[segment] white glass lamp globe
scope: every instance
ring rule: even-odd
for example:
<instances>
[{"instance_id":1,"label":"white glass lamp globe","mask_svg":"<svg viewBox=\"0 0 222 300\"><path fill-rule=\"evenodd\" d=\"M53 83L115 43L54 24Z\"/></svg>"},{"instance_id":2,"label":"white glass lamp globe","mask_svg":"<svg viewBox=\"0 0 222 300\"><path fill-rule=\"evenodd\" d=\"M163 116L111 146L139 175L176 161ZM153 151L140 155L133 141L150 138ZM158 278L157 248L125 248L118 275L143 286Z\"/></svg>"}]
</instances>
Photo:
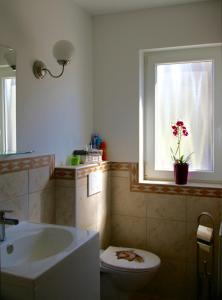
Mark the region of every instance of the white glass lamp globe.
<instances>
[{"instance_id":1,"label":"white glass lamp globe","mask_svg":"<svg viewBox=\"0 0 222 300\"><path fill-rule=\"evenodd\" d=\"M72 44L72 43L66 40L61 40L57 42L56 43L53 48L53 54L59 64L65 64L65 65L71 61L74 52L74 48Z\"/></svg>"}]
</instances>

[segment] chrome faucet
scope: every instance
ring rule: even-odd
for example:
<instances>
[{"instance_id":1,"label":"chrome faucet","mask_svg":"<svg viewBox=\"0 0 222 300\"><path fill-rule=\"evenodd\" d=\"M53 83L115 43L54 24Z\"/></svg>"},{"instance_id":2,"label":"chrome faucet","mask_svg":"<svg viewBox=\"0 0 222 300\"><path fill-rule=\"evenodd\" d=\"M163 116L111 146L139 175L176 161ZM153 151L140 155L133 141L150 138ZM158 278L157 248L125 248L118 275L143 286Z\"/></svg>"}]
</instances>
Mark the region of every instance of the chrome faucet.
<instances>
[{"instance_id":1,"label":"chrome faucet","mask_svg":"<svg viewBox=\"0 0 222 300\"><path fill-rule=\"evenodd\" d=\"M5 225L16 225L20 222L17 219L5 218L5 213L11 213L14 211L10 210L0 210L0 242L5 240Z\"/></svg>"}]
</instances>

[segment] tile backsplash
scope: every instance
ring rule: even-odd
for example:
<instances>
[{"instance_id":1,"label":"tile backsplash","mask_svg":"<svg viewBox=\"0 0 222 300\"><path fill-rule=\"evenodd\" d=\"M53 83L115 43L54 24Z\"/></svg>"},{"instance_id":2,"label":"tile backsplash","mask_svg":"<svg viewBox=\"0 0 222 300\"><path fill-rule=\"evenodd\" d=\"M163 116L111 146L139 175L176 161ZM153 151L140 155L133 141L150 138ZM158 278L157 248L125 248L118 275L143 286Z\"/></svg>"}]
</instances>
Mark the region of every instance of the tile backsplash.
<instances>
[{"instance_id":1,"label":"tile backsplash","mask_svg":"<svg viewBox=\"0 0 222 300\"><path fill-rule=\"evenodd\" d=\"M0 161L0 209L6 209L13 210L13 213L10 213L10 217L18 218L20 221L29 220L35 222L42 222L51 223L55 222L55 212L54 195L55 191L54 186L54 181L52 178L52 172L54 165L54 155L44 155L46 156L12 159L14 160L4 160Z\"/></svg>"},{"instance_id":2,"label":"tile backsplash","mask_svg":"<svg viewBox=\"0 0 222 300\"><path fill-rule=\"evenodd\" d=\"M141 248L157 254L161 259L161 265L160 270L155 278L149 286L146 292L159 297L158 299L196 299L196 239L197 219L200 213L204 211L210 212L214 216L216 227L216 248L218 244L218 231L221 218L222 202L222 198L173 194L167 194L137 191L132 191L131 186L130 170L114 168L111 167L111 206L111 244L117 246L123 246L137 248Z\"/></svg>"},{"instance_id":3,"label":"tile backsplash","mask_svg":"<svg viewBox=\"0 0 222 300\"><path fill-rule=\"evenodd\" d=\"M55 173L55 183L56 205L56 224L75 226L85 229L98 231L100 234L100 244L101 248L105 248L109 245L110 239L110 196L111 196L110 189L110 178L108 168L109 163L101 163L101 165L76 168L74 173L68 168L56 168ZM102 171L101 180L102 178L102 191L90 196L89 196L87 191L88 187L88 173L99 171L98 170Z\"/></svg>"},{"instance_id":4,"label":"tile backsplash","mask_svg":"<svg viewBox=\"0 0 222 300\"><path fill-rule=\"evenodd\" d=\"M0 209L11 209L15 212L10 216L23 220L38 222L54 223L96 230L100 233L101 248L105 248L109 245L122 246L144 249L155 253L161 257L160 271L144 293L154 295L160 299L173 299L190 300L195 299L196 287L196 241L197 217L203 211L208 211L214 216L216 227L216 246L218 246L217 232L221 218L222 206L222 198L217 197L217 193L206 195L207 191L203 194L198 190L195 196L187 194L186 190L179 193L167 194L162 191L155 193L151 189L143 191L143 188L135 183L135 168L131 168L129 163L103 163L98 165L73 168L54 168L54 156L46 156L14 160L14 162L0 162ZM98 170L102 171L102 191L91 196L87 195L87 174Z\"/></svg>"}]
</instances>

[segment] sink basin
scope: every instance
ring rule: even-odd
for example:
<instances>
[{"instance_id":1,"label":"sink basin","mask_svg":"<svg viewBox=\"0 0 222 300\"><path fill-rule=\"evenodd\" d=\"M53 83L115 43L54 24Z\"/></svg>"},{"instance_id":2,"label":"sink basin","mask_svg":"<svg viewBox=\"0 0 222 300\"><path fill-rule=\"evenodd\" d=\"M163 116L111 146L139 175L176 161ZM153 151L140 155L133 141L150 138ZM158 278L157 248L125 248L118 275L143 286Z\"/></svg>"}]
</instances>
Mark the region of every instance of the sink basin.
<instances>
[{"instance_id":1,"label":"sink basin","mask_svg":"<svg viewBox=\"0 0 222 300\"><path fill-rule=\"evenodd\" d=\"M40 300L49 299L73 299L74 295L77 299L99 299L99 250L98 233L86 230L82 230L77 228L56 225L42 224L38 224L27 222L21 222L19 225L10 227L6 229L6 240L0 244L1 264L1 275L2 281L3 299L17 300L18 299ZM91 298L92 291L88 293L88 298L84 287L87 277L92 290L97 289L97 296ZM72 277L73 281L66 279L67 274ZM27 294L30 290L30 295Z\"/></svg>"},{"instance_id":2,"label":"sink basin","mask_svg":"<svg viewBox=\"0 0 222 300\"><path fill-rule=\"evenodd\" d=\"M60 253L64 251L70 246L74 239L73 235L68 231L63 228L44 227L36 230L31 230L31 227L29 233L25 236L18 237L18 234L15 239L7 238L7 242L1 247L1 252L2 268L5 268L15 266L21 264L29 263L46 259ZM24 226L23 224L19 229ZM14 235L16 233L13 231Z\"/></svg>"}]
</instances>

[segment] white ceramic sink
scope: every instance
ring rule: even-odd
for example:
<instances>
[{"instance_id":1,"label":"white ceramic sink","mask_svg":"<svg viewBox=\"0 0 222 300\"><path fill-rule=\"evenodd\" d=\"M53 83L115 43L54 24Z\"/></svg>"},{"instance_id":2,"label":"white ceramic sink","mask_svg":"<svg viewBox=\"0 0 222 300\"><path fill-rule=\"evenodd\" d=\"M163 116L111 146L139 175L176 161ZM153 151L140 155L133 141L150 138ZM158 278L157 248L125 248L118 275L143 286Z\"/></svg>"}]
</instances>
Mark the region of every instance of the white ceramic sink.
<instances>
[{"instance_id":1,"label":"white ceramic sink","mask_svg":"<svg viewBox=\"0 0 222 300\"><path fill-rule=\"evenodd\" d=\"M27 222L23 222L18 225L10 227L6 229L6 240L0 244L1 271L2 275L3 291L6 294L5 299L32 299L31 294L36 299L62 299L67 292L66 299L73 299L71 292L77 283L76 292L82 284L88 279L93 291L96 285L99 290L99 250L98 233L86 230L82 230L77 228L56 225L42 224L38 224ZM87 291L83 288L77 294L75 299L88 299L86 295L82 295ZM92 292L89 287L89 299L91 299ZM70 282L66 277L70 275ZM92 277L97 278L96 283ZM6 289L7 285L11 288ZM30 295L27 294L30 289ZM49 281L52 287L49 286ZM11 287L14 286L14 291ZM93 265L94 270L91 269ZM90 283L94 281L93 285ZM20 298L17 296L21 294Z\"/></svg>"},{"instance_id":2,"label":"white ceramic sink","mask_svg":"<svg viewBox=\"0 0 222 300\"><path fill-rule=\"evenodd\" d=\"M63 228L50 227L36 228L32 228L29 224L30 228L26 231L26 235L19 237L19 233L14 227L11 234L7 233L8 237L7 240L1 248L1 254L2 268L6 268L15 266L21 264L30 263L46 259L63 252L69 247L74 240L72 233ZM27 227L27 224L23 224L19 226L19 232L24 226Z\"/></svg>"}]
</instances>

